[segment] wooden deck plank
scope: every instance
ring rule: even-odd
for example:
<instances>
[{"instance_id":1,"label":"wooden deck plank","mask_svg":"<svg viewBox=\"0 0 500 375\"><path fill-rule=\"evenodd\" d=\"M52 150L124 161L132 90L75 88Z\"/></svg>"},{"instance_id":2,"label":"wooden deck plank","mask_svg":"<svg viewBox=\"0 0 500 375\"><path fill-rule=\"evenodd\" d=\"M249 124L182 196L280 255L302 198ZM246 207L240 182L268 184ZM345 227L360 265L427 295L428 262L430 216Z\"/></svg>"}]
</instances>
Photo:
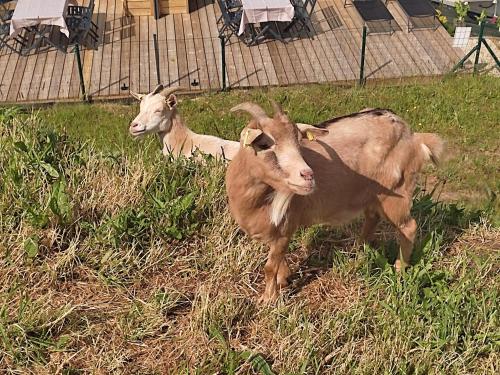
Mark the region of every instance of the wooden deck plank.
<instances>
[{"instance_id":1,"label":"wooden deck plank","mask_svg":"<svg viewBox=\"0 0 500 375\"><path fill-rule=\"evenodd\" d=\"M120 17L121 31L120 30L121 38L120 65L119 84L119 94L128 94L130 89L131 71L131 36L134 30L133 29L132 18L125 15L122 4Z\"/></svg>"},{"instance_id":2,"label":"wooden deck plank","mask_svg":"<svg viewBox=\"0 0 500 375\"><path fill-rule=\"evenodd\" d=\"M100 90L100 94L104 96L110 96L110 89L112 64L113 32L114 14L115 4L115 0L108 0L107 3L106 20L105 39L105 43L103 47L103 58L101 66Z\"/></svg>"},{"instance_id":3,"label":"wooden deck plank","mask_svg":"<svg viewBox=\"0 0 500 375\"><path fill-rule=\"evenodd\" d=\"M269 50L266 44L259 44L258 47L259 52L262 59L263 68L266 74L267 79L269 83L269 85L278 85L278 80L277 76L276 71L272 62L272 61Z\"/></svg>"},{"instance_id":4,"label":"wooden deck plank","mask_svg":"<svg viewBox=\"0 0 500 375\"><path fill-rule=\"evenodd\" d=\"M111 96L116 96L120 94L121 76L121 65L122 67L121 59L122 45L126 42L122 36L122 19L123 9L122 11L123 4L121 0L115 0L114 14L112 22L112 29L111 40L112 44L111 65L110 85L109 90Z\"/></svg>"},{"instance_id":5,"label":"wooden deck plank","mask_svg":"<svg viewBox=\"0 0 500 375\"><path fill-rule=\"evenodd\" d=\"M168 47L166 39L167 34L166 29L166 19L165 17L158 20L158 42L160 65L160 80L162 84L167 85L169 81L169 68L168 51Z\"/></svg>"},{"instance_id":6,"label":"wooden deck plank","mask_svg":"<svg viewBox=\"0 0 500 375\"><path fill-rule=\"evenodd\" d=\"M355 74L358 79L360 69L362 37L361 31L359 28L355 28L352 20L345 10L343 1L333 0L327 0L332 9L337 15L342 23L340 29L350 51L351 60L350 61L351 65L356 63ZM369 59L365 59L365 71L374 71L376 68L376 62Z\"/></svg>"},{"instance_id":7,"label":"wooden deck plank","mask_svg":"<svg viewBox=\"0 0 500 375\"><path fill-rule=\"evenodd\" d=\"M97 11L93 18L96 23L98 27L99 39L98 50L94 52L92 64L90 85L89 83L88 91L91 96L100 96L104 94L100 91L101 71L104 50L103 47L106 40L106 20L107 0L100 0L95 2L95 8Z\"/></svg>"},{"instance_id":8,"label":"wooden deck plank","mask_svg":"<svg viewBox=\"0 0 500 375\"><path fill-rule=\"evenodd\" d=\"M331 57L331 54L327 54L324 50L323 45L319 39L318 40L318 35L322 34L324 31L322 23L324 18L323 12L319 11L315 11L312 16L312 20L314 28L313 35L308 40L311 46L311 50L315 52L317 56L321 66L326 82L331 82L337 80L334 71L334 65L332 61L330 61Z\"/></svg>"},{"instance_id":9,"label":"wooden deck plank","mask_svg":"<svg viewBox=\"0 0 500 375\"><path fill-rule=\"evenodd\" d=\"M302 53L306 55L309 62L309 67L305 69L309 82L327 82L327 78L325 74L321 65L322 56L318 56L311 42L311 37L307 31L303 30L297 37L298 38L295 42L300 44L301 48L298 49L299 56L300 58Z\"/></svg>"},{"instance_id":10,"label":"wooden deck plank","mask_svg":"<svg viewBox=\"0 0 500 375\"><path fill-rule=\"evenodd\" d=\"M192 90L199 90L201 85L200 86L201 76L201 69L203 68L198 66L198 62L196 56L196 49L194 41L194 35L191 22L191 18L189 14L181 14L184 31L184 34L187 60L188 64L189 84L188 88ZM191 85L191 83L194 83L198 81L198 85ZM205 85L207 81L205 78Z\"/></svg>"},{"instance_id":11,"label":"wooden deck plank","mask_svg":"<svg viewBox=\"0 0 500 375\"><path fill-rule=\"evenodd\" d=\"M65 54L64 65L63 65L61 78L58 96L60 98L68 98L71 84L72 80L72 75L75 64L76 66L75 58L73 53L68 53L70 54Z\"/></svg>"},{"instance_id":12,"label":"wooden deck plank","mask_svg":"<svg viewBox=\"0 0 500 375\"><path fill-rule=\"evenodd\" d=\"M19 89L17 97L19 101L24 101L28 100L29 89L30 89L33 79L35 69L37 61L39 54L35 53L30 55L26 57L26 65L23 74L18 76L18 78L21 82L20 83Z\"/></svg>"},{"instance_id":13,"label":"wooden deck plank","mask_svg":"<svg viewBox=\"0 0 500 375\"><path fill-rule=\"evenodd\" d=\"M11 58L11 53L7 53L6 48L2 48L4 49L0 49L0 100L2 100L4 88L4 86L2 83L4 77L7 69L8 67L8 63L10 56Z\"/></svg>"},{"instance_id":14,"label":"wooden deck plank","mask_svg":"<svg viewBox=\"0 0 500 375\"><path fill-rule=\"evenodd\" d=\"M359 72L359 54L354 54L349 42L347 40L345 36L345 29L335 8L332 0L325 0L321 3L323 12L330 27L330 31L333 35L339 45L341 53L340 56L340 63L344 70L345 77L349 80L357 79ZM338 24L334 23L338 22Z\"/></svg>"},{"instance_id":15,"label":"wooden deck plank","mask_svg":"<svg viewBox=\"0 0 500 375\"><path fill-rule=\"evenodd\" d=\"M153 35L154 34L158 35L158 27L157 20L151 17L148 18L149 36L149 51L150 55L149 62L149 87L151 92L159 83L162 83L158 80L161 79L161 71L160 73L160 77L158 77L156 66L156 54ZM159 54L159 48L158 51Z\"/></svg>"},{"instance_id":16,"label":"wooden deck plank","mask_svg":"<svg viewBox=\"0 0 500 375\"><path fill-rule=\"evenodd\" d=\"M281 60L281 57L278 50L277 43L281 43L279 42L274 41L266 43L268 48L273 65L275 69L279 85L285 85L289 84L288 78L286 73L286 69L284 65Z\"/></svg>"},{"instance_id":17,"label":"wooden deck plank","mask_svg":"<svg viewBox=\"0 0 500 375\"><path fill-rule=\"evenodd\" d=\"M33 76L32 83L31 83L27 99L29 101L34 101L39 100L39 96L40 88L42 83L44 70L49 52L45 52L47 53L40 54L38 58Z\"/></svg>"},{"instance_id":18,"label":"wooden deck plank","mask_svg":"<svg viewBox=\"0 0 500 375\"><path fill-rule=\"evenodd\" d=\"M16 63L15 68L13 72L14 79L11 81L7 96L7 101L12 102L19 100L19 91L21 83L21 79L17 78L23 76L24 72L27 63L28 57L20 56Z\"/></svg>"},{"instance_id":19,"label":"wooden deck plank","mask_svg":"<svg viewBox=\"0 0 500 375\"><path fill-rule=\"evenodd\" d=\"M174 22L173 15L169 15L165 17L166 25L166 39L168 55L168 59L169 65L168 64L169 74L169 86L180 86L178 63L176 42Z\"/></svg>"},{"instance_id":20,"label":"wooden deck plank","mask_svg":"<svg viewBox=\"0 0 500 375\"><path fill-rule=\"evenodd\" d=\"M47 55L44 68L42 74L38 95L37 94L38 100L46 100L49 98L49 94L51 85L52 77L55 67L56 59L57 55L57 51L48 51Z\"/></svg>"},{"instance_id":21,"label":"wooden deck plank","mask_svg":"<svg viewBox=\"0 0 500 375\"><path fill-rule=\"evenodd\" d=\"M10 53L7 60L0 85L0 99L3 101L7 101L8 94L10 87L12 81L15 73L15 69L17 65L17 62L19 58L19 55L14 53Z\"/></svg>"},{"instance_id":22,"label":"wooden deck plank","mask_svg":"<svg viewBox=\"0 0 500 375\"><path fill-rule=\"evenodd\" d=\"M216 47L220 45L217 35L213 36L210 31L209 18L207 11L207 7L202 0L196 0L201 31L200 35L203 39L203 43L208 73L210 89L215 90L220 89L220 68L217 63L220 53L220 47L218 50L219 55L216 54Z\"/></svg>"},{"instance_id":23,"label":"wooden deck plank","mask_svg":"<svg viewBox=\"0 0 500 375\"><path fill-rule=\"evenodd\" d=\"M324 34L330 48L328 49L333 53L336 68L335 72L337 77L339 81L345 81L354 79L354 75L348 63L346 63L346 59L343 51L340 44L330 26L327 20L329 13L325 3L323 4L318 1L317 7L320 12L322 19L317 19L326 24L324 30Z\"/></svg>"},{"instance_id":24,"label":"wooden deck plank","mask_svg":"<svg viewBox=\"0 0 500 375\"><path fill-rule=\"evenodd\" d=\"M173 16L175 31L175 36L177 56L179 80L179 85L185 89L190 90L190 82L188 61L186 43L185 45L184 30L182 16L183 15L175 14Z\"/></svg>"},{"instance_id":25,"label":"wooden deck plank","mask_svg":"<svg viewBox=\"0 0 500 375\"><path fill-rule=\"evenodd\" d=\"M149 16L139 16L138 19L139 43L138 47L139 55L139 92L144 93L148 93L151 91L150 84L150 74L154 72L150 72L150 47L149 20ZM154 60L154 53L153 58Z\"/></svg>"},{"instance_id":26,"label":"wooden deck plank","mask_svg":"<svg viewBox=\"0 0 500 375\"><path fill-rule=\"evenodd\" d=\"M342 18L345 22L354 39L359 41L359 49L361 52L362 33L363 21L353 6L344 7L343 0L335 0L339 11ZM388 75L384 73L384 67L387 71L387 68L382 66L385 62L378 57L377 51L372 43L371 45L367 39L365 58L365 76L371 76L372 78L383 79Z\"/></svg>"},{"instance_id":27,"label":"wooden deck plank","mask_svg":"<svg viewBox=\"0 0 500 375\"><path fill-rule=\"evenodd\" d=\"M139 17L132 16L130 19L131 20L130 55L130 80L129 91L133 91L141 94L140 87L140 77L139 73L140 67L140 49L139 32L140 34L139 25Z\"/></svg>"},{"instance_id":28,"label":"wooden deck plank","mask_svg":"<svg viewBox=\"0 0 500 375\"><path fill-rule=\"evenodd\" d=\"M208 65L207 58L207 54L205 50L204 39L201 24L201 20L200 9L196 7L197 9L191 12L187 19L191 21L192 39L194 46L196 64L199 70L199 88L202 89L209 90L211 87L210 82Z\"/></svg>"}]
</instances>

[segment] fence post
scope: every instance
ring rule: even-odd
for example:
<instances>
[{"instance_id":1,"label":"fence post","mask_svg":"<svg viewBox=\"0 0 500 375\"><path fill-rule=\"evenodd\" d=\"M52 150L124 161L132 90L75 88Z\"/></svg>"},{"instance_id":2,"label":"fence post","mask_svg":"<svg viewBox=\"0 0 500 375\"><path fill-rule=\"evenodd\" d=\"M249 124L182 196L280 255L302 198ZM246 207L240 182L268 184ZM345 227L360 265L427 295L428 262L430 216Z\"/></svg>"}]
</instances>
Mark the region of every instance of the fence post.
<instances>
[{"instance_id":1,"label":"fence post","mask_svg":"<svg viewBox=\"0 0 500 375\"><path fill-rule=\"evenodd\" d=\"M362 86L364 85L364 73L365 55L366 45L367 31L367 27L365 24L363 27L362 38L361 57L360 68L359 85Z\"/></svg>"},{"instance_id":2,"label":"fence post","mask_svg":"<svg viewBox=\"0 0 500 375\"><path fill-rule=\"evenodd\" d=\"M222 85L222 91L226 91L226 67L225 46L225 35L221 34L219 34L220 41L221 47L221 65Z\"/></svg>"},{"instance_id":3,"label":"fence post","mask_svg":"<svg viewBox=\"0 0 500 375\"><path fill-rule=\"evenodd\" d=\"M83 70L79 46L80 45L76 44L74 50L74 52L76 56L78 69L80 82L80 86L83 100L85 101L87 100L87 96L86 92L84 79L83 74Z\"/></svg>"},{"instance_id":4,"label":"fence post","mask_svg":"<svg viewBox=\"0 0 500 375\"><path fill-rule=\"evenodd\" d=\"M483 37L485 24L485 21L482 21L480 25L479 35L478 38L478 42L477 46L475 59L474 63L473 72L475 75L477 72L477 66L479 62L480 55L481 45L483 41Z\"/></svg>"},{"instance_id":5,"label":"fence post","mask_svg":"<svg viewBox=\"0 0 500 375\"><path fill-rule=\"evenodd\" d=\"M159 85L161 82L160 72L159 61L159 51L157 34L153 34L153 39L155 55L156 70L157 78L157 84Z\"/></svg>"}]
</instances>

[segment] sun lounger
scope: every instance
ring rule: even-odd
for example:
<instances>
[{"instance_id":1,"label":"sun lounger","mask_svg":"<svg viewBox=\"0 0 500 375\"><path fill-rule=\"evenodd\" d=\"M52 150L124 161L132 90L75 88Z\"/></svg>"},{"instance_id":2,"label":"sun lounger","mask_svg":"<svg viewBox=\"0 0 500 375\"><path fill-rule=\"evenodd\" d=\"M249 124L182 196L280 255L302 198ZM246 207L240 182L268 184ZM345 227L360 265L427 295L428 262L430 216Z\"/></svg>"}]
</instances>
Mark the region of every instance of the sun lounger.
<instances>
[{"instance_id":1,"label":"sun lounger","mask_svg":"<svg viewBox=\"0 0 500 375\"><path fill-rule=\"evenodd\" d=\"M372 31L370 26L377 23L388 23L390 33L394 32L393 26L394 18L381 0L350 0L352 4L356 9L367 27L369 32L373 32ZM347 4L347 0L344 0L344 8Z\"/></svg>"},{"instance_id":2,"label":"sun lounger","mask_svg":"<svg viewBox=\"0 0 500 375\"><path fill-rule=\"evenodd\" d=\"M408 33L413 29L422 28L432 28L436 29L439 25L434 7L430 4L428 0L398 0L400 5L407 17L407 21ZM426 22L426 20L430 20L432 22Z\"/></svg>"}]
</instances>

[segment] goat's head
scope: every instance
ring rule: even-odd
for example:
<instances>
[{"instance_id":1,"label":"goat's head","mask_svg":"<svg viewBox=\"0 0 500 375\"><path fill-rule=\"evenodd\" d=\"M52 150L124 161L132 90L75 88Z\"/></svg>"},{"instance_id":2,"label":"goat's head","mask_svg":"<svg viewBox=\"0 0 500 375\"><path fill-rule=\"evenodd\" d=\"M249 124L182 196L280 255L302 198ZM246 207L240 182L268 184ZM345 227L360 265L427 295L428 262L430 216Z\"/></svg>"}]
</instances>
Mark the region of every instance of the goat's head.
<instances>
[{"instance_id":1,"label":"goat's head","mask_svg":"<svg viewBox=\"0 0 500 375\"><path fill-rule=\"evenodd\" d=\"M249 171L252 175L277 191L286 192L302 195L307 195L313 192L315 187L314 173L304 160L301 153L301 142L305 136L310 141L317 137L328 134L328 130L316 128L312 126L304 125L298 126L292 122L277 104L273 103L275 111L273 118L269 117L262 108L255 104L246 102L236 106L231 111L245 111L252 115L252 120L243 130L241 134L241 148L239 152L244 153L250 162Z\"/></svg>"},{"instance_id":2,"label":"goat's head","mask_svg":"<svg viewBox=\"0 0 500 375\"><path fill-rule=\"evenodd\" d=\"M158 85L153 92L146 94L138 94L131 91L133 97L140 101L140 112L131 123L129 127L129 132L135 137L150 133L169 132L172 124L171 119L177 105L177 98L173 93L179 89L178 87L170 88L164 88L163 85Z\"/></svg>"}]
</instances>

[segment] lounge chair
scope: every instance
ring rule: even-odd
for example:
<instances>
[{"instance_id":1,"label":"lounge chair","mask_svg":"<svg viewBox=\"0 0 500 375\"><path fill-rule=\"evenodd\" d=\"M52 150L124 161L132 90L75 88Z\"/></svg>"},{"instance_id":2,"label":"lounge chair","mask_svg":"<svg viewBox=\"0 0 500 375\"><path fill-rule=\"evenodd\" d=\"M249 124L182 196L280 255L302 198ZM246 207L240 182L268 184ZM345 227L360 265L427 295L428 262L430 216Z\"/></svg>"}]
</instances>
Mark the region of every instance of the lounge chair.
<instances>
[{"instance_id":1,"label":"lounge chair","mask_svg":"<svg viewBox=\"0 0 500 375\"><path fill-rule=\"evenodd\" d=\"M439 24L436 12L433 6L429 2L428 0L398 0L400 5L407 17L407 21L408 33L413 29L422 28L432 28L437 29ZM433 23L429 24L425 23L424 19L431 19ZM419 21L421 22L414 22Z\"/></svg>"},{"instance_id":2,"label":"lounge chair","mask_svg":"<svg viewBox=\"0 0 500 375\"><path fill-rule=\"evenodd\" d=\"M371 32L370 25L375 23L386 22L389 24L390 31L391 35L394 30L393 25L394 18L381 0L350 0L352 4L356 9L363 20L365 24L368 28L368 32ZM346 7L348 0L344 0L344 7Z\"/></svg>"}]
</instances>

